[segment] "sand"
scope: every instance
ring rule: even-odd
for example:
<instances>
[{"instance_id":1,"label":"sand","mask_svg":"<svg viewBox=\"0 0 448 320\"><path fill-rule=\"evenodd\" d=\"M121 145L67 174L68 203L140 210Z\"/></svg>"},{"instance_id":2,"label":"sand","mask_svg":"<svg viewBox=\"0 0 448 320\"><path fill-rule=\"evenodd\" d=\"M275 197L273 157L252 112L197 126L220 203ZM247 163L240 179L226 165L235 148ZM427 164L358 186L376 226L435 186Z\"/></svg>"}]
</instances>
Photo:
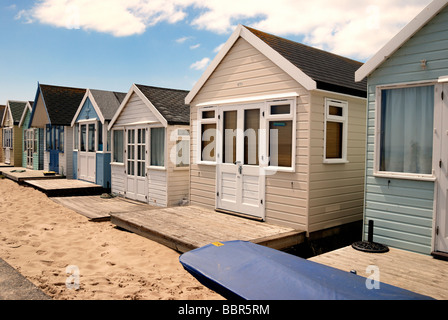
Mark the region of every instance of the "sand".
<instances>
[{"instance_id":1,"label":"sand","mask_svg":"<svg viewBox=\"0 0 448 320\"><path fill-rule=\"evenodd\" d=\"M44 194L32 188L19 185L9 179L0 179L0 257L16 269L53 299L64 300L126 300L131 299L154 300L215 300L224 298L202 285L184 269L179 262L179 253L160 244L135 234L117 228L109 222L91 222L85 217L52 201Z\"/></svg>"}]
</instances>

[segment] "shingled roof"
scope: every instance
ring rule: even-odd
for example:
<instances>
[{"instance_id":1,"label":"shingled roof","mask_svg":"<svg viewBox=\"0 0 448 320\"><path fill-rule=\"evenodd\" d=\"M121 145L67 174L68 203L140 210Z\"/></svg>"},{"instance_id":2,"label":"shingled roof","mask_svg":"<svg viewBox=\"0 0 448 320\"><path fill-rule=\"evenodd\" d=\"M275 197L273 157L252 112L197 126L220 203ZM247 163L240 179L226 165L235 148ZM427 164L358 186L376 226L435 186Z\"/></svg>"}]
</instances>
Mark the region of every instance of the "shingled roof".
<instances>
[{"instance_id":1,"label":"shingled roof","mask_svg":"<svg viewBox=\"0 0 448 320\"><path fill-rule=\"evenodd\" d=\"M1 127L1 122L3 118L3 117L6 107L5 105L0 105L0 125Z\"/></svg>"},{"instance_id":2,"label":"shingled roof","mask_svg":"<svg viewBox=\"0 0 448 320\"><path fill-rule=\"evenodd\" d=\"M70 126L73 118L85 94L86 89L74 88L40 84L40 88L50 121L51 125L57 125Z\"/></svg>"},{"instance_id":3,"label":"shingled roof","mask_svg":"<svg viewBox=\"0 0 448 320\"><path fill-rule=\"evenodd\" d=\"M355 73L363 64L363 63L344 57L322 50L270 34L245 26L243 26L247 29L311 78L317 83L317 88L319 89L354 95L362 97L366 97L367 85L367 81L355 82Z\"/></svg>"},{"instance_id":4,"label":"shingled roof","mask_svg":"<svg viewBox=\"0 0 448 320\"><path fill-rule=\"evenodd\" d=\"M105 120L111 120L118 109L121 103L124 99L126 97L126 93L109 91L90 89L90 91L102 114Z\"/></svg>"},{"instance_id":5,"label":"shingled roof","mask_svg":"<svg viewBox=\"0 0 448 320\"><path fill-rule=\"evenodd\" d=\"M24 110L27 102L25 101L8 101L8 105L11 112L12 117L14 122L14 125L18 125L19 123Z\"/></svg>"},{"instance_id":6,"label":"shingled roof","mask_svg":"<svg viewBox=\"0 0 448 320\"><path fill-rule=\"evenodd\" d=\"M184 124L188 125L190 122L190 109L189 105L185 104L185 98L189 92L184 90L170 89L136 84L137 87L154 106L167 121L169 125Z\"/></svg>"}]
</instances>

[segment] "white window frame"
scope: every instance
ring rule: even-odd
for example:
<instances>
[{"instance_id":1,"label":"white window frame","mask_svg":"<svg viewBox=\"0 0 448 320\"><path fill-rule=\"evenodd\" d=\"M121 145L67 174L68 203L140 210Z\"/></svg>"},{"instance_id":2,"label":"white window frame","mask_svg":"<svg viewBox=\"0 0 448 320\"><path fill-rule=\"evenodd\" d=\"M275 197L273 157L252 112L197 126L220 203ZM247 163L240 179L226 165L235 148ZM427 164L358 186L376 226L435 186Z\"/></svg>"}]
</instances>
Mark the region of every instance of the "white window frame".
<instances>
[{"instance_id":1,"label":"white window frame","mask_svg":"<svg viewBox=\"0 0 448 320\"><path fill-rule=\"evenodd\" d=\"M266 167L266 170L277 172L277 171L290 172L295 172L296 156L296 104L297 106L296 98L293 99L272 100L266 102L265 115L266 140L266 157L270 156L269 155L270 133L270 129L269 123L272 121L292 121L292 129L291 160L291 167L275 166L270 165ZM271 114L271 106L280 104L290 104L290 112L287 114Z\"/></svg>"},{"instance_id":2,"label":"white window frame","mask_svg":"<svg viewBox=\"0 0 448 320\"><path fill-rule=\"evenodd\" d=\"M13 149L13 128L3 128L3 148L8 148Z\"/></svg>"},{"instance_id":3,"label":"white window frame","mask_svg":"<svg viewBox=\"0 0 448 320\"><path fill-rule=\"evenodd\" d=\"M125 155L124 151L126 138L125 135L125 128L123 127L116 127L111 130L111 165L120 166L124 167L125 165ZM115 153L114 146L114 131L122 131L123 135L123 147L122 145L123 153L123 161L121 162L114 162L114 151Z\"/></svg>"},{"instance_id":4,"label":"white window frame","mask_svg":"<svg viewBox=\"0 0 448 320\"><path fill-rule=\"evenodd\" d=\"M147 141L146 145L148 153L147 154L147 164L146 168L152 170L166 170L167 166L168 157L167 144L167 131L168 131L166 127L159 125L152 125L147 128ZM151 137L152 139L151 129L155 129L157 128L162 128L165 130L164 147L164 164L163 166L159 166L151 165Z\"/></svg>"},{"instance_id":5,"label":"white window frame","mask_svg":"<svg viewBox=\"0 0 448 320\"><path fill-rule=\"evenodd\" d=\"M328 164L335 164L348 163L347 157L347 153L348 125L348 102L341 100L329 98L325 98L325 102L324 127L324 144L323 163ZM335 122L342 123L343 127L342 148L342 158L326 158L327 133L327 122ZM334 106L342 108L342 116L329 115L330 106Z\"/></svg>"},{"instance_id":6,"label":"white window frame","mask_svg":"<svg viewBox=\"0 0 448 320\"><path fill-rule=\"evenodd\" d=\"M217 147L218 136L217 138L218 132L218 108L214 106L208 106L206 107L202 107L198 108L197 115L197 147L196 154L197 164L208 165L217 165ZM201 131L202 124L215 124L216 128L216 134L214 138L215 144L215 161L208 161L202 160L202 129ZM202 119L202 111L214 111L215 114L214 118L210 118Z\"/></svg>"},{"instance_id":7,"label":"white window frame","mask_svg":"<svg viewBox=\"0 0 448 320\"><path fill-rule=\"evenodd\" d=\"M436 177L433 168L431 174L422 174L408 173L384 171L379 170L380 161L381 121L382 92L384 90L397 89L409 87L416 87L437 85L437 82L433 81L424 81L416 83L414 82L401 83L386 85L380 85L376 87L375 111L374 151L373 176L381 178L391 178L422 181L435 181ZM436 98L434 101L434 117L437 117L436 110ZM433 158L434 156L434 148L433 150ZM434 168L434 158L433 160L433 166Z\"/></svg>"}]
</instances>

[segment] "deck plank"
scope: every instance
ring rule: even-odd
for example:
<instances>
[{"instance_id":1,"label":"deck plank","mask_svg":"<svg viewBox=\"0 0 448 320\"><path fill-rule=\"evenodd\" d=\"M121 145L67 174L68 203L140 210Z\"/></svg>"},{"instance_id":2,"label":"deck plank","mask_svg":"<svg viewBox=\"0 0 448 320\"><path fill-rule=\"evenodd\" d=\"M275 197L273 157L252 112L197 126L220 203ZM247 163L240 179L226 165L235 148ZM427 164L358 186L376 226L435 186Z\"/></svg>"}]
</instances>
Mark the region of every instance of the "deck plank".
<instances>
[{"instance_id":1,"label":"deck plank","mask_svg":"<svg viewBox=\"0 0 448 320\"><path fill-rule=\"evenodd\" d=\"M185 206L183 207L175 207L119 213L111 213L111 222L130 231L137 233L150 239L158 241L176 250L183 252L200 247L212 242L219 241L239 240L250 241L281 249L297 244L304 239L304 232L287 228L220 213L196 206Z\"/></svg>"},{"instance_id":2,"label":"deck plank","mask_svg":"<svg viewBox=\"0 0 448 320\"><path fill-rule=\"evenodd\" d=\"M386 283L438 299L444 300L448 299L448 261L439 260L430 256L392 248L387 253L368 253L353 249L350 245L340 249L310 258L309 260L347 271L356 270L358 275L366 277L370 276L366 271L368 266L378 266L380 274L380 281Z\"/></svg>"}]
</instances>

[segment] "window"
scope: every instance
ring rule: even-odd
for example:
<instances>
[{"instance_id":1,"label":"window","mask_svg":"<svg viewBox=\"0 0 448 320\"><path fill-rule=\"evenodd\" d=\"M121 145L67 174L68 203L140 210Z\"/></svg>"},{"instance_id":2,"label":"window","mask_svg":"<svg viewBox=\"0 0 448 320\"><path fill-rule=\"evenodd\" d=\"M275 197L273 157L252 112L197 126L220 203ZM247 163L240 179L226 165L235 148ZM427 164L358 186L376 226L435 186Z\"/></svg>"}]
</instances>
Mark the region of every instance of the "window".
<instances>
[{"instance_id":1,"label":"window","mask_svg":"<svg viewBox=\"0 0 448 320\"><path fill-rule=\"evenodd\" d=\"M123 163L124 145L123 137L124 131L122 130L113 130L113 162L119 163Z\"/></svg>"},{"instance_id":2,"label":"window","mask_svg":"<svg viewBox=\"0 0 448 320\"><path fill-rule=\"evenodd\" d=\"M3 147L6 148L13 148L13 132L12 128L4 128L3 131Z\"/></svg>"},{"instance_id":3,"label":"window","mask_svg":"<svg viewBox=\"0 0 448 320\"><path fill-rule=\"evenodd\" d=\"M74 127L74 150L78 150L79 144L79 126L77 123Z\"/></svg>"},{"instance_id":4,"label":"window","mask_svg":"<svg viewBox=\"0 0 448 320\"><path fill-rule=\"evenodd\" d=\"M64 152L64 126L58 126L57 129L58 135L59 137L57 145L57 149L61 152Z\"/></svg>"},{"instance_id":5,"label":"window","mask_svg":"<svg viewBox=\"0 0 448 320\"><path fill-rule=\"evenodd\" d=\"M420 86L385 89L380 90L379 101L378 103L377 130L376 171L385 172L390 172L402 174L415 174L430 175L432 171L433 137L434 119L434 85L428 86Z\"/></svg>"},{"instance_id":6,"label":"window","mask_svg":"<svg viewBox=\"0 0 448 320\"><path fill-rule=\"evenodd\" d=\"M325 99L325 126L324 149L324 163L339 163L347 161L347 130L348 108L347 102L330 99Z\"/></svg>"},{"instance_id":7,"label":"window","mask_svg":"<svg viewBox=\"0 0 448 320\"><path fill-rule=\"evenodd\" d=\"M268 102L268 109L267 126L269 130L268 150L269 162L269 167L276 167L293 168L294 164L294 132L295 128L294 121L294 115L293 100L284 100L282 101L278 101Z\"/></svg>"},{"instance_id":8,"label":"window","mask_svg":"<svg viewBox=\"0 0 448 320\"><path fill-rule=\"evenodd\" d=\"M37 150L38 144L38 129L33 129L32 133L33 143L32 141L33 145L33 153L37 153L39 151Z\"/></svg>"},{"instance_id":9,"label":"window","mask_svg":"<svg viewBox=\"0 0 448 320\"><path fill-rule=\"evenodd\" d=\"M46 150L48 151L52 149L52 145L51 132L51 126L47 124L46 127Z\"/></svg>"},{"instance_id":10,"label":"window","mask_svg":"<svg viewBox=\"0 0 448 320\"><path fill-rule=\"evenodd\" d=\"M87 127L84 123L82 126L81 124L80 143L80 151L85 152L86 150L86 137Z\"/></svg>"},{"instance_id":11,"label":"window","mask_svg":"<svg viewBox=\"0 0 448 320\"><path fill-rule=\"evenodd\" d=\"M95 124L91 123L93 124L88 124L88 152L95 152Z\"/></svg>"},{"instance_id":12,"label":"window","mask_svg":"<svg viewBox=\"0 0 448 320\"><path fill-rule=\"evenodd\" d=\"M101 122L99 121L97 122L98 138L97 147L97 151L103 151L103 126Z\"/></svg>"},{"instance_id":13,"label":"window","mask_svg":"<svg viewBox=\"0 0 448 320\"><path fill-rule=\"evenodd\" d=\"M183 129L178 129L177 131L176 148L176 162L175 160L176 167L188 167L189 165L190 143L190 135L189 130Z\"/></svg>"},{"instance_id":14,"label":"window","mask_svg":"<svg viewBox=\"0 0 448 320\"><path fill-rule=\"evenodd\" d=\"M150 166L159 166L163 167L165 158L165 128L151 128L150 139L151 139L150 144L150 149L151 153L150 156Z\"/></svg>"},{"instance_id":15,"label":"window","mask_svg":"<svg viewBox=\"0 0 448 320\"><path fill-rule=\"evenodd\" d=\"M198 146L200 146L198 158L200 162L216 162L216 131L217 127L216 110L212 109L203 109L199 111L199 117L198 126L200 135L198 135Z\"/></svg>"}]
</instances>

